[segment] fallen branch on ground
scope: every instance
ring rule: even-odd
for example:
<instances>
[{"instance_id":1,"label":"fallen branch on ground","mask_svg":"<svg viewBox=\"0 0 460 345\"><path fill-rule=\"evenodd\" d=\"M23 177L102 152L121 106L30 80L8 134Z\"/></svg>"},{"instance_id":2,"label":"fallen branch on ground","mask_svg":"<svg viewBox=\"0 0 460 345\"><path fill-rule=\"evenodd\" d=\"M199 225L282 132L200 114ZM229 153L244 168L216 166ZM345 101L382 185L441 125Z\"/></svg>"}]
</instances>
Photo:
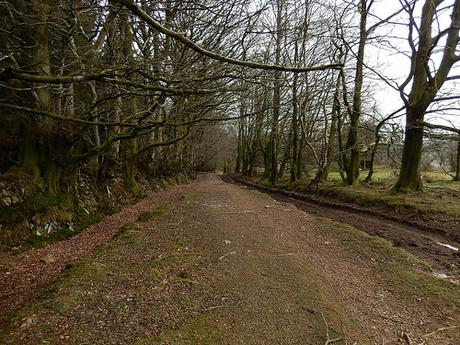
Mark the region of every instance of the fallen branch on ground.
<instances>
[{"instance_id":1,"label":"fallen branch on ground","mask_svg":"<svg viewBox=\"0 0 460 345\"><path fill-rule=\"evenodd\" d=\"M329 325L324 315L321 311L319 311L312 309L304 308L311 313L320 315L326 328L326 339L324 345L329 345L335 343L344 339L344 336L342 336L334 338L331 339L330 334L330 330ZM342 331L343 329L343 324L342 326Z\"/></svg>"},{"instance_id":2,"label":"fallen branch on ground","mask_svg":"<svg viewBox=\"0 0 460 345\"><path fill-rule=\"evenodd\" d=\"M234 251L227 253L221 256L221 258L220 256L218 260L221 260L226 257L230 255L234 255L237 253Z\"/></svg>"},{"instance_id":3,"label":"fallen branch on ground","mask_svg":"<svg viewBox=\"0 0 460 345\"><path fill-rule=\"evenodd\" d=\"M412 340L409 335L410 334L408 334L405 332L402 333L402 334L405 341L406 341L407 345L411 345L413 344Z\"/></svg>"},{"instance_id":4,"label":"fallen branch on ground","mask_svg":"<svg viewBox=\"0 0 460 345\"><path fill-rule=\"evenodd\" d=\"M456 325L458 326L452 326L442 327L437 329L432 332L429 333L422 336L423 338L428 337L437 333L440 332L453 329L458 328L460 327L460 325Z\"/></svg>"}]
</instances>

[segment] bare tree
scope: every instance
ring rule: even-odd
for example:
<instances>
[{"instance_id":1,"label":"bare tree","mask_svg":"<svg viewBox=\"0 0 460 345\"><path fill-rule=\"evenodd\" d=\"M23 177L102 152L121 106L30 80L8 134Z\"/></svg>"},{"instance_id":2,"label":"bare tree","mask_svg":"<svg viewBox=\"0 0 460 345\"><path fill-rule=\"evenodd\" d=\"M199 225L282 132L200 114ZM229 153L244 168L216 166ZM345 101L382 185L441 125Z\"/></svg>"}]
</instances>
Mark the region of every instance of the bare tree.
<instances>
[{"instance_id":1,"label":"bare tree","mask_svg":"<svg viewBox=\"0 0 460 345\"><path fill-rule=\"evenodd\" d=\"M402 162L398 181L394 187L395 190L405 192L421 190L420 168L423 140L423 123L425 114L430 105L435 101L438 94L443 85L449 78L449 74L454 64L460 61L460 57L456 53L459 43L460 15L460 1L456 0L453 4L441 9L440 5L445 2L441 0L434 1L426 0L423 5L420 21L420 26L417 25L414 13L417 2L410 3L406 0L403 5L405 10L409 14L410 23L408 40L412 50L411 67L409 74L400 87L400 93L406 108L406 122L405 137ZM438 32L434 32L437 27L437 20L441 10L445 11L450 8L450 17L449 24ZM433 55L440 47L444 40L439 64L434 69ZM403 90L410 84L410 91L407 96Z\"/></svg>"}]
</instances>

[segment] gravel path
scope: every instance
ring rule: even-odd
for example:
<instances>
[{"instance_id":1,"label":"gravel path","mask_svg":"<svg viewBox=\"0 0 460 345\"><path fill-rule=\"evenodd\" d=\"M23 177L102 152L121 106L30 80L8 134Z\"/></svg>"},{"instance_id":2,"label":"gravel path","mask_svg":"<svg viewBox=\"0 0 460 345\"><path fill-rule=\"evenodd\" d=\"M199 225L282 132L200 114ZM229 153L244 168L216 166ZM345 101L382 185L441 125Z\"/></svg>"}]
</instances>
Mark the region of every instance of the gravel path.
<instances>
[{"instance_id":1,"label":"gravel path","mask_svg":"<svg viewBox=\"0 0 460 345\"><path fill-rule=\"evenodd\" d=\"M22 308L15 319L3 329L1 342L7 344L62 343L81 344L325 344L329 340L329 344L421 344L458 345L460 341L460 287L430 276L421 262L385 241L365 234L349 226L303 212L291 204L277 201L257 191L225 183L216 175L206 174L200 176L198 181L168 200L161 214L146 222L138 222L70 270L42 296L39 303Z\"/></svg>"},{"instance_id":2,"label":"gravel path","mask_svg":"<svg viewBox=\"0 0 460 345\"><path fill-rule=\"evenodd\" d=\"M140 214L150 210L155 206L172 199L183 193L190 186L184 185L169 187L161 193L154 193L134 205L125 208L121 211L107 217L100 222L89 227L79 234L67 240L51 243L43 247L25 252L18 255L13 255L6 253L0 253L0 323L17 307L31 299L37 290L53 281L64 269L68 263L85 257L92 253L97 246L104 244L112 238L124 225L137 219Z\"/></svg>"},{"instance_id":3,"label":"gravel path","mask_svg":"<svg viewBox=\"0 0 460 345\"><path fill-rule=\"evenodd\" d=\"M231 182L246 185L270 194L275 200L289 202L305 212L334 220L338 222L348 224L371 235L387 239L397 246L403 248L418 257L430 263L435 274L446 275L448 279L455 281L460 284L460 252L456 249L460 248L460 219L448 218L439 215L440 219L444 218L444 224L439 223L435 228L427 221L424 227L419 223L424 221L425 215L411 215L410 217L396 214L387 210L379 210L374 207L359 206L318 195L286 191L262 185L236 177L232 178L225 177Z\"/></svg>"}]
</instances>

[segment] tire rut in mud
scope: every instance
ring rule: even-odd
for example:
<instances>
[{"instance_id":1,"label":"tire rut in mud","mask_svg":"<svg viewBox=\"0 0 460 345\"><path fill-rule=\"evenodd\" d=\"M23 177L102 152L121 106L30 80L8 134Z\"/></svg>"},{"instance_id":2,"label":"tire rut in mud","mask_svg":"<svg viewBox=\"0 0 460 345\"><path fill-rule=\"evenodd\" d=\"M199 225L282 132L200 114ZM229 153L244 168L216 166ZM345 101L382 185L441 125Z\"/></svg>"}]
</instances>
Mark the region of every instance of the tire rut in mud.
<instances>
[{"instance_id":1,"label":"tire rut in mud","mask_svg":"<svg viewBox=\"0 0 460 345\"><path fill-rule=\"evenodd\" d=\"M407 219L399 219L398 215L386 214L380 214L378 211L341 202L337 203L332 201L318 200L307 194L287 191L258 184L236 177L225 176L221 178L226 182L245 185L269 194L278 202L287 202L306 212L350 225L373 236L377 236L389 240L395 245L430 263L437 275L456 281L460 281L460 252L453 249L459 247L458 233L439 228L417 224L411 224Z\"/></svg>"}]
</instances>

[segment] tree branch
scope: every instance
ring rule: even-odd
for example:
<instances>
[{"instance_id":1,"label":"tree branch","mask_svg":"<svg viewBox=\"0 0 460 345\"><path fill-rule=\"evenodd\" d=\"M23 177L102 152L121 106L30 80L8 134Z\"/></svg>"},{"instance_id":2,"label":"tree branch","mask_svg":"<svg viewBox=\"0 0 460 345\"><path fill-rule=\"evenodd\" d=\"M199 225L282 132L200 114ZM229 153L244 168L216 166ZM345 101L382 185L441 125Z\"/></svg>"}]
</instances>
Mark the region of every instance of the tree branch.
<instances>
[{"instance_id":1,"label":"tree branch","mask_svg":"<svg viewBox=\"0 0 460 345\"><path fill-rule=\"evenodd\" d=\"M300 67L273 65L247 61L231 58L206 49L200 46L186 37L185 33L174 31L165 27L145 12L142 8L135 4L133 0L121 0L122 3L135 15L140 18L152 27L166 35L184 44L184 45L200 54L208 57L212 59L232 64L255 69L274 70L289 72L303 72L316 71L330 69L337 69L344 65L341 63L329 64L305 67Z\"/></svg>"}]
</instances>

